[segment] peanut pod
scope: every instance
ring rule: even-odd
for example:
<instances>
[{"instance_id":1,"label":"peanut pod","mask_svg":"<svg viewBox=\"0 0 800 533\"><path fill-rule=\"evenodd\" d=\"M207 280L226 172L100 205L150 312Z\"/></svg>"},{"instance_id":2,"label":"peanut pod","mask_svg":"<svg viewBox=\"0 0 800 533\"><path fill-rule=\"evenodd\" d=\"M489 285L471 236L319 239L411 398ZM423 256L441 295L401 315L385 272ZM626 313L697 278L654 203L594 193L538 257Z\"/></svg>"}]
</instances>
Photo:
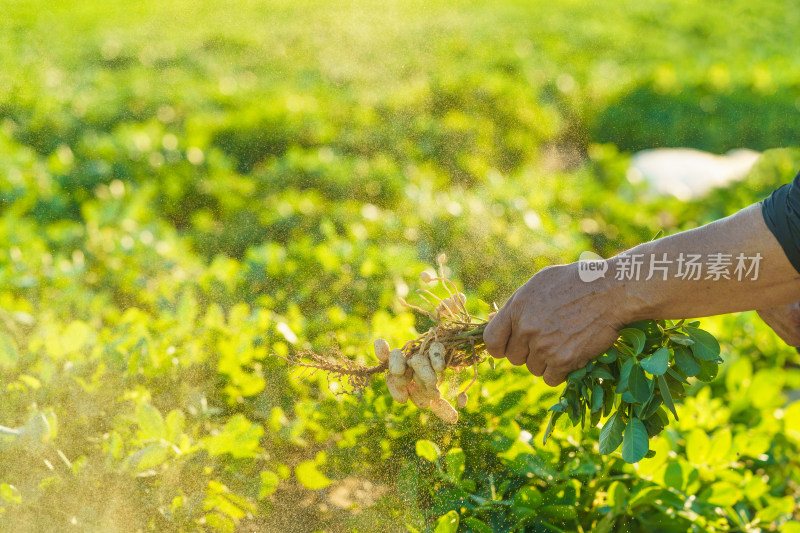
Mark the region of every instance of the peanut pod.
<instances>
[{"instance_id":1,"label":"peanut pod","mask_svg":"<svg viewBox=\"0 0 800 533\"><path fill-rule=\"evenodd\" d=\"M387 363L389 359L390 351L390 347L388 343L385 339L379 338L374 341L374 349L376 357L380 363Z\"/></svg>"},{"instance_id":2,"label":"peanut pod","mask_svg":"<svg viewBox=\"0 0 800 533\"><path fill-rule=\"evenodd\" d=\"M441 398L441 393L438 387L435 383L432 387L428 388L421 388L426 396L432 401L436 399Z\"/></svg>"},{"instance_id":3,"label":"peanut pod","mask_svg":"<svg viewBox=\"0 0 800 533\"><path fill-rule=\"evenodd\" d=\"M428 349L428 355L432 369L436 372L439 373L445 370L446 366L445 359L445 346L440 342L433 342Z\"/></svg>"},{"instance_id":4,"label":"peanut pod","mask_svg":"<svg viewBox=\"0 0 800 533\"><path fill-rule=\"evenodd\" d=\"M424 354L418 353L408 360L408 364L414 371L415 379L419 385L427 389L429 389L435 386L437 381L437 376L432 367L429 359Z\"/></svg>"},{"instance_id":5,"label":"peanut pod","mask_svg":"<svg viewBox=\"0 0 800 533\"><path fill-rule=\"evenodd\" d=\"M415 381L411 381L407 387L408 395L414 405L421 409L425 409L430 406L432 399L426 389L424 389L418 385Z\"/></svg>"},{"instance_id":6,"label":"peanut pod","mask_svg":"<svg viewBox=\"0 0 800 533\"><path fill-rule=\"evenodd\" d=\"M397 376L401 376L405 373L407 366L405 355L403 353L401 349L395 349L390 351L388 362L388 368L390 373Z\"/></svg>"},{"instance_id":7,"label":"peanut pod","mask_svg":"<svg viewBox=\"0 0 800 533\"><path fill-rule=\"evenodd\" d=\"M405 378L403 376L387 375L387 387L393 399L399 403L403 404L407 402L409 395L407 387L408 382L404 382Z\"/></svg>"},{"instance_id":8,"label":"peanut pod","mask_svg":"<svg viewBox=\"0 0 800 533\"><path fill-rule=\"evenodd\" d=\"M462 392L458 395L457 400L457 404L459 409L463 409L466 405L468 401L468 396L466 392Z\"/></svg>"},{"instance_id":9,"label":"peanut pod","mask_svg":"<svg viewBox=\"0 0 800 533\"><path fill-rule=\"evenodd\" d=\"M437 399L432 401L430 407L431 411L438 417L445 422L451 424L456 424L458 420L458 413L454 407L446 400L442 398Z\"/></svg>"}]
</instances>

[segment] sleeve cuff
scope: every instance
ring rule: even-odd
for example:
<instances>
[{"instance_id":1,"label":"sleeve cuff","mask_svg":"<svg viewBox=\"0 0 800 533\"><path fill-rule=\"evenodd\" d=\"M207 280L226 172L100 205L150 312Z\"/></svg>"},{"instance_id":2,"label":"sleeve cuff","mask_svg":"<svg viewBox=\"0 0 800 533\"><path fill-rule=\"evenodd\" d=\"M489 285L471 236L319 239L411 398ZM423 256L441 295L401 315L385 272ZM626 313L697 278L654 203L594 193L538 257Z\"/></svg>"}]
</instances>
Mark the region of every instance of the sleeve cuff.
<instances>
[{"instance_id":1,"label":"sleeve cuff","mask_svg":"<svg viewBox=\"0 0 800 533\"><path fill-rule=\"evenodd\" d=\"M762 214L766 224L779 243L787 257L798 273L800 272L800 173L792 183L782 186L776 190L767 198L761 202Z\"/></svg>"}]
</instances>

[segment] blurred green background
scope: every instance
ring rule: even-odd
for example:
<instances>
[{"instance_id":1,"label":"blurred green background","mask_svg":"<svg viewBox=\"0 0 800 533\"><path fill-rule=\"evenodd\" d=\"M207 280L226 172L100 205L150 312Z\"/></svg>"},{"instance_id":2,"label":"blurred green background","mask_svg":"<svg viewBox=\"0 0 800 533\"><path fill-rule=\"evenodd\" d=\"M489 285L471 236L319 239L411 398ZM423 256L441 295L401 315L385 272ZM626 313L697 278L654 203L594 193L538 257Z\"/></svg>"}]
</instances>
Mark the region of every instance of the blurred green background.
<instances>
[{"instance_id":1,"label":"blurred green background","mask_svg":"<svg viewBox=\"0 0 800 533\"><path fill-rule=\"evenodd\" d=\"M395 346L429 326L397 305L398 295L413 299L419 272L444 250L453 275L464 285L474 312L484 313L545 265L573 261L586 249L608 256L652 237L660 228L670 234L729 214L761 199L800 170L800 34L800 7L788 2L709 1L355 2L59 2L5 0L0 8L0 496L0 531L800 531L800 404L787 402L787 393L799 387L798 357L750 313L703 321L723 343L723 373L712 385L694 384L676 423L650 444L658 455L633 466L596 453L596 435L560 425L546 447L539 446L545 411L558 391L508 364L481 369L481 380L455 429L410 406L395 405L377 381L360 399L336 394L321 374L299 379L276 355L336 347L348 356L370 362L372 338L383 335ZM633 151L684 146L720 153L743 147L767 152L743 182L688 202L656 195L625 177Z\"/></svg>"}]
</instances>

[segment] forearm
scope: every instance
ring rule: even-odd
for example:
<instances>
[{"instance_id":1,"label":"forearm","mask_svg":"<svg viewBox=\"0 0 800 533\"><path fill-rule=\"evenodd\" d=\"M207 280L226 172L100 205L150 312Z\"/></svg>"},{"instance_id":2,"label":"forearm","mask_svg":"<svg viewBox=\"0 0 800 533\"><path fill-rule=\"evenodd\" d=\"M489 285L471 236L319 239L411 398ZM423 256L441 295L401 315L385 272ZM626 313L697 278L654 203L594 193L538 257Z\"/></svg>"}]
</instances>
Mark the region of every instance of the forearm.
<instances>
[{"instance_id":1,"label":"forearm","mask_svg":"<svg viewBox=\"0 0 800 533\"><path fill-rule=\"evenodd\" d=\"M505 357L514 365L525 364L533 375L542 376L547 384L554 386L564 381L569 373L605 351L618 338L619 330L627 324L642 319L681 319L772 307L800 300L800 276L787 257L787 253L795 254L794 240L799 233L800 223L793 214L791 220L781 219L787 229L786 252L764 221L760 206L754 205L732 216L702 227L644 244L606 261L582 262L542 269L517 290L484 329L486 350L495 357ZM760 257L757 275L750 269L736 271L740 255L744 258ZM688 265L680 261L682 253L684 259L696 254L701 271L696 275L685 275ZM638 271L625 272L623 267L632 265L634 257L639 261ZM727 272L719 268L723 258L730 262ZM800 183L796 192L793 186L790 193L800 195ZM661 266L664 271L650 267Z\"/></svg>"},{"instance_id":2,"label":"forearm","mask_svg":"<svg viewBox=\"0 0 800 533\"><path fill-rule=\"evenodd\" d=\"M759 205L753 205L731 216L699 228L643 244L608 260L609 268L604 283L620 307L620 314L629 320L650 318L659 319L672 319L707 316L783 305L800 300L800 276L765 223ZM679 261L682 253L684 259L694 255L701 255L699 279L694 279L696 272L687 278L687 264ZM727 277L708 273L716 254L723 254L717 258L730 261ZM740 254L745 258L759 258L756 278L755 272L735 271ZM631 263L633 257L642 260L638 276L629 275L630 279L619 279L620 268L626 274L633 274ZM753 260L748 260L746 266L753 267ZM651 266L657 267L650 278Z\"/></svg>"}]
</instances>

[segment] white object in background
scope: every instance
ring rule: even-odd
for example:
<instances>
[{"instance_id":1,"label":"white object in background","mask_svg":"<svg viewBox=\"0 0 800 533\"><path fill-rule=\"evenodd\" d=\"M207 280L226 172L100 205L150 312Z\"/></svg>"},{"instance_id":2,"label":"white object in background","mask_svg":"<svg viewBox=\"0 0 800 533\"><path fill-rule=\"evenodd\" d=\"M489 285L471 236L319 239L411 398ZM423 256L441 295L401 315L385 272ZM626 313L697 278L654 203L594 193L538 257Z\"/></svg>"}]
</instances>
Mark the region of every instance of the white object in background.
<instances>
[{"instance_id":1,"label":"white object in background","mask_svg":"<svg viewBox=\"0 0 800 533\"><path fill-rule=\"evenodd\" d=\"M627 177L633 183L644 180L659 193L672 195L681 200L688 200L701 197L712 189L743 179L761 154L748 149L733 150L724 155L717 155L699 150L684 148L663 148L642 151L633 155Z\"/></svg>"}]
</instances>

